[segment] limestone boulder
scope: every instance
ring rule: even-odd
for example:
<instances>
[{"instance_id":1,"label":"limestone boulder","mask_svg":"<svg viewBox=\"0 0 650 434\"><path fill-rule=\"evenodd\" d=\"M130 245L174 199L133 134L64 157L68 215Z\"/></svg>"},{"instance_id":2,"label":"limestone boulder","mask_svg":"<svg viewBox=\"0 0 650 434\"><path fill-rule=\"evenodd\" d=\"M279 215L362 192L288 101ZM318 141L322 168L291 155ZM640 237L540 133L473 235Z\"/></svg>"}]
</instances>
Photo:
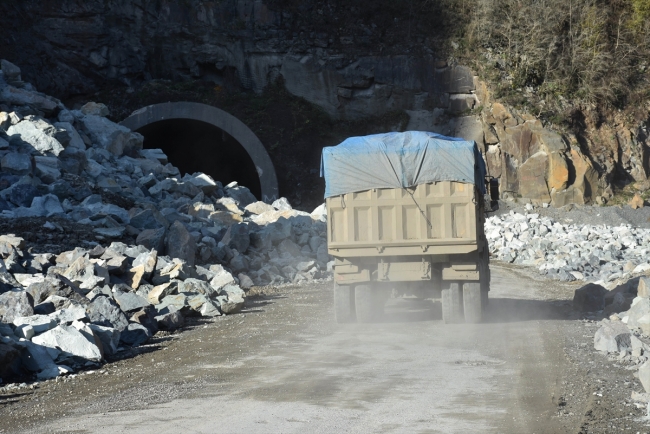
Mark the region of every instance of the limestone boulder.
<instances>
[{"instance_id":1,"label":"limestone boulder","mask_svg":"<svg viewBox=\"0 0 650 434\"><path fill-rule=\"evenodd\" d=\"M143 297L133 292L125 291L120 288L116 288L113 292L114 292L114 298L120 307L123 312L133 312L141 309L151 305L150 304L149 301Z\"/></svg>"},{"instance_id":2,"label":"limestone boulder","mask_svg":"<svg viewBox=\"0 0 650 434\"><path fill-rule=\"evenodd\" d=\"M56 122L53 124L58 130L62 130L66 132L68 137L68 143L62 143L68 151L74 149L83 151L86 149L86 145L81 137L78 132L70 122ZM64 155L69 154L64 151Z\"/></svg>"},{"instance_id":3,"label":"limestone boulder","mask_svg":"<svg viewBox=\"0 0 650 434\"><path fill-rule=\"evenodd\" d=\"M93 324L114 328L120 331L124 330L128 325L128 320L117 304L110 298L105 296L104 296L98 296L86 308L88 317Z\"/></svg>"},{"instance_id":4,"label":"limestone boulder","mask_svg":"<svg viewBox=\"0 0 650 434\"><path fill-rule=\"evenodd\" d=\"M194 239L180 221L175 221L170 227L167 239L167 251L168 255L174 258L178 258L184 260L189 265L194 265L195 261L197 247Z\"/></svg>"},{"instance_id":5,"label":"limestone boulder","mask_svg":"<svg viewBox=\"0 0 650 434\"><path fill-rule=\"evenodd\" d=\"M152 336L151 332L148 328L141 324L137 323L130 323L125 330L121 331L120 338L120 342L133 347L141 345L145 343Z\"/></svg>"},{"instance_id":6,"label":"limestone boulder","mask_svg":"<svg viewBox=\"0 0 650 434\"><path fill-rule=\"evenodd\" d=\"M241 253L245 253L248 248L250 244L250 235L249 230L247 225L243 223L239 223L230 226L224 236L221 242L227 245L231 248L236 249Z\"/></svg>"},{"instance_id":7,"label":"limestone boulder","mask_svg":"<svg viewBox=\"0 0 650 434\"><path fill-rule=\"evenodd\" d=\"M32 163L31 159L29 155L15 152L10 152L5 154L0 161L0 167L2 171L8 173L18 175L24 175L28 174L32 172Z\"/></svg>"},{"instance_id":8,"label":"limestone boulder","mask_svg":"<svg viewBox=\"0 0 650 434\"><path fill-rule=\"evenodd\" d=\"M54 350L60 352L56 360L60 360L72 357L76 357L92 361L101 361L103 357L100 349L97 345L91 331L90 336L72 325L60 325L53 329L34 337L31 342Z\"/></svg>"},{"instance_id":9,"label":"limestone boulder","mask_svg":"<svg viewBox=\"0 0 650 434\"><path fill-rule=\"evenodd\" d=\"M165 330L172 331L177 329L183 326L184 322L184 318L180 311L176 310L169 311L162 313L155 317L157 321L158 326L161 330Z\"/></svg>"},{"instance_id":10,"label":"limestone boulder","mask_svg":"<svg viewBox=\"0 0 650 434\"><path fill-rule=\"evenodd\" d=\"M61 176L60 166L59 163L59 159L55 157L41 156L34 156L34 162L35 174L46 184L50 184L58 180Z\"/></svg>"},{"instance_id":11,"label":"limestone boulder","mask_svg":"<svg viewBox=\"0 0 650 434\"><path fill-rule=\"evenodd\" d=\"M261 201L257 201L250 204L245 207L245 210L252 214L258 215L268 211L275 211L275 207L274 209L273 206Z\"/></svg>"},{"instance_id":12,"label":"limestone boulder","mask_svg":"<svg viewBox=\"0 0 650 434\"><path fill-rule=\"evenodd\" d=\"M121 332L113 327L106 327L95 324L89 324L88 327L92 330L94 335L101 341L103 349L105 354L110 355L117 353L119 346Z\"/></svg>"},{"instance_id":13,"label":"limestone boulder","mask_svg":"<svg viewBox=\"0 0 650 434\"><path fill-rule=\"evenodd\" d=\"M233 314L241 311L245 303L245 292L237 285L227 285L220 290L220 295L217 299L220 305L220 310L225 314Z\"/></svg>"},{"instance_id":14,"label":"limestone boulder","mask_svg":"<svg viewBox=\"0 0 650 434\"><path fill-rule=\"evenodd\" d=\"M138 133L132 132L127 128L114 123L105 117L90 114L85 116L81 119L81 123L91 139L93 143L108 151L112 154L119 157L125 153L133 152L142 149L143 141L143 137Z\"/></svg>"},{"instance_id":15,"label":"limestone boulder","mask_svg":"<svg viewBox=\"0 0 650 434\"><path fill-rule=\"evenodd\" d=\"M160 304L163 299L169 295L177 294L178 290L178 281L171 281L156 286L148 293L147 298L150 303L155 305Z\"/></svg>"},{"instance_id":16,"label":"limestone boulder","mask_svg":"<svg viewBox=\"0 0 650 434\"><path fill-rule=\"evenodd\" d=\"M104 103L89 102L81 107L80 111L85 115L92 115L105 117L109 115L109 109Z\"/></svg>"},{"instance_id":17,"label":"limestone boulder","mask_svg":"<svg viewBox=\"0 0 650 434\"><path fill-rule=\"evenodd\" d=\"M216 183L213 178L206 174L202 173L199 173L192 176L188 179L189 182L202 190L204 194L208 195L215 191L218 187Z\"/></svg>"},{"instance_id":18,"label":"limestone boulder","mask_svg":"<svg viewBox=\"0 0 650 434\"><path fill-rule=\"evenodd\" d=\"M159 252L163 252L165 244L164 243L166 231L165 227L161 227L157 229L145 229L138 235L136 239L136 243L145 247L150 250L155 250Z\"/></svg>"},{"instance_id":19,"label":"limestone boulder","mask_svg":"<svg viewBox=\"0 0 650 434\"><path fill-rule=\"evenodd\" d=\"M30 294L26 290L20 289L13 289L0 295L0 322L12 323L15 318L31 316L34 314L33 305L33 300Z\"/></svg>"},{"instance_id":20,"label":"limestone boulder","mask_svg":"<svg viewBox=\"0 0 650 434\"><path fill-rule=\"evenodd\" d=\"M643 298L650 298L650 277L641 277L638 284L637 291L637 296Z\"/></svg>"},{"instance_id":21,"label":"limestone boulder","mask_svg":"<svg viewBox=\"0 0 650 434\"><path fill-rule=\"evenodd\" d=\"M27 325L31 326L36 334L38 334L49 330L57 326L57 322L52 318L46 315L31 315L33 316L19 317L14 317L13 324L17 327Z\"/></svg>"},{"instance_id":22,"label":"limestone boulder","mask_svg":"<svg viewBox=\"0 0 650 434\"><path fill-rule=\"evenodd\" d=\"M63 145L54 137L58 131L55 126L40 118L26 119L10 127L7 132L10 135L19 135L22 140L32 146L34 152L44 154L49 153L57 156L64 151Z\"/></svg>"},{"instance_id":23,"label":"limestone boulder","mask_svg":"<svg viewBox=\"0 0 650 434\"><path fill-rule=\"evenodd\" d=\"M603 324L597 331L594 337L594 348L600 351L615 352L619 352L626 349L631 349L631 332L625 324L619 321L604 321Z\"/></svg>"},{"instance_id":24,"label":"limestone boulder","mask_svg":"<svg viewBox=\"0 0 650 434\"><path fill-rule=\"evenodd\" d=\"M637 297L637 298L633 300L632 306L630 308L627 312L628 319L627 324L630 327L641 327L642 324L648 324L650 317L650 299Z\"/></svg>"},{"instance_id":25,"label":"limestone boulder","mask_svg":"<svg viewBox=\"0 0 650 434\"><path fill-rule=\"evenodd\" d=\"M47 115L54 113L58 109L59 105L55 99L41 93L28 90L23 88L19 88L11 86L6 86L4 87L0 87L0 101L19 106L30 106L38 109L42 111Z\"/></svg>"},{"instance_id":26,"label":"limestone boulder","mask_svg":"<svg viewBox=\"0 0 650 434\"><path fill-rule=\"evenodd\" d=\"M590 283L574 291L573 306L574 309L581 312L591 312L600 311L605 308L605 295L607 294L607 290L599 284Z\"/></svg>"}]
</instances>

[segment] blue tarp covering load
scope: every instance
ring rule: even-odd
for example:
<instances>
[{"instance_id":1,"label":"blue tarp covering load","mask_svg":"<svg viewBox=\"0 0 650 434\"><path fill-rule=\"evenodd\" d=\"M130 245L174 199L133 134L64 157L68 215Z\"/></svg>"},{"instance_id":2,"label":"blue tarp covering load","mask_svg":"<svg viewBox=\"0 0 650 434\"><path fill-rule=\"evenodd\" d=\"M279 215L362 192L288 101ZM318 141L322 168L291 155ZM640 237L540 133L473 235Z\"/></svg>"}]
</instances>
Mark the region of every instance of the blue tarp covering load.
<instances>
[{"instance_id":1,"label":"blue tarp covering load","mask_svg":"<svg viewBox=\"0 0 650 434\"><path fill-rule=\"evenodd\" d=\"M486 172L484 162L476 145L473 141L447 137L435 133L410 131L401 133L391 133L349 138L337 146L324 148L322 152L321 169L321 177L325 178L326 185L325 198L348 193L378 188L407 188L421 184L442 181L455 181L476 184L482 193L486 192L484 179Z\"/></svg>"}]
</instances>

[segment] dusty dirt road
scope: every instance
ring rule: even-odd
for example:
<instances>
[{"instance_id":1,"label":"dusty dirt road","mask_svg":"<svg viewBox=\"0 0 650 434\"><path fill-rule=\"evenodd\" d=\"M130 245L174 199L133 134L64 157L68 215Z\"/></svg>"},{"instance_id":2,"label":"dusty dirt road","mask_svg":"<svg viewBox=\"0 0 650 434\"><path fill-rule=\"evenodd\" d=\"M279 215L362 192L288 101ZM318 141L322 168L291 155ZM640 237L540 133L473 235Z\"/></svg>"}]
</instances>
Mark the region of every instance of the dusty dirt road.
<instances>
[{"instance_id":1,"label":"dusty dirt road","mask_svg":"<svg viewBox=\"0 0 650 434\"><path fill-rule=\"evenodd\" d=\"M578 360L592 354L593 330L572 318L567 301L572 295L572 288L534 279L525 273L504 265L494 265L490 304L485 325L444 325L440 319L440 306L404 299L389 300L383 323L342 325L333 323L331 283L266 290L249 301L246 313L197 324L180 334L159 338L133 358L107 364L100 370L66 379L46 382L35 388L0 397L0 432L59 432L254 433L335 433L531 433L610 432L612 418L627 429L642 412L625 407L614 412L615 402L603 412L593 399L595 387L589 385L590 362Z\"/></svg>"}]
</instances>

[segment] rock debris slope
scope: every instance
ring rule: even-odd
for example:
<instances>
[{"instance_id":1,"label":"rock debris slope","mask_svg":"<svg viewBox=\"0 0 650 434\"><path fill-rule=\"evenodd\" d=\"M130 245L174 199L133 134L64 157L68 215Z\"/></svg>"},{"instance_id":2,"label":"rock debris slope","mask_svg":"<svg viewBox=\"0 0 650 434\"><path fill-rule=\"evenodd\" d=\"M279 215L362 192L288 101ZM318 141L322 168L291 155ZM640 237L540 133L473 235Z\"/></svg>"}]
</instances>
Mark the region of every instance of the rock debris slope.
<instances>
[{"instance_id":1,"label":"rock debris slope","mask_svg":"<svg viewBox=\"0 0 650 434\"><path fill-rule=\"evenodd\" d=\"M634 274L643 273L650 270L648 253L650 249L650 229L636 228L630 225L611 226L605 225L573 224L564 224L536 213L521 214L512 211L508 214L486 218L485 231L492 256L497 259L519 264L536 267L542 275L564 281L573 281L578 280L612 285L619 281L628 281Z\"/></svg>"},{"instance_id":2,"label":"rock debris slope","mask_svg":"<svg viewBox=\"0 0 650 434\"><path fill-rule=\"evenodd\" d=\"M245 290L252 286L304 281L324 277L330 264L325 237L325 211L323 205L311 214L294 210L285 198L270 204L257 201L247 188L234 183L224 186L203 173L181 175L160 149L143 149L143 136L107 120L108 109L102 104L88 103L79 110L67 110L60 101L39 93L20 79L20 69L3 60L0 75L0 209L2 220L17 221L41 217L41 232L64 232L61 221L87 226L91 236L73 249L42 252L43 246L29 246L23 238L5 232L0 239L0 376L32 374L41 379L51 378L89 364L93 365L126 348L143 344L158 330L177 330L187 316L216 316L238 312L244 304ZM135 244L122 241L136 239Z\"/></svg>"}]
</instances>

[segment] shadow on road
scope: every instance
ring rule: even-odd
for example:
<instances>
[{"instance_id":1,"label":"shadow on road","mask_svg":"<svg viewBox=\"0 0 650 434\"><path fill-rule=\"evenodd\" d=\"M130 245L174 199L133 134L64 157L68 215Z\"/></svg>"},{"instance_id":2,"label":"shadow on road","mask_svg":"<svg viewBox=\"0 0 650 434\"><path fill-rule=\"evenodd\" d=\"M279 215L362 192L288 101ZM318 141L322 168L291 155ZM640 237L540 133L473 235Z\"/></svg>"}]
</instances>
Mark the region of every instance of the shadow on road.
<instances>
[{"instance_id":1,"label":"shadow on road","mask_svg":"<svg viewBox=\"0 0 650 434\"><path fill-rule=\"evenodd\" d=\"M482 323L506 323L553 319L558 320L569 319L570 308L564 300L534 300L503 298L494 298L489 300L489 304L484 310ZM378 322L387 323L414 322L442 320L442 314L441 303L430 300L414 299L392 299L387 302L384 309L384 314Z\"/></svg>"}]
</instances>

